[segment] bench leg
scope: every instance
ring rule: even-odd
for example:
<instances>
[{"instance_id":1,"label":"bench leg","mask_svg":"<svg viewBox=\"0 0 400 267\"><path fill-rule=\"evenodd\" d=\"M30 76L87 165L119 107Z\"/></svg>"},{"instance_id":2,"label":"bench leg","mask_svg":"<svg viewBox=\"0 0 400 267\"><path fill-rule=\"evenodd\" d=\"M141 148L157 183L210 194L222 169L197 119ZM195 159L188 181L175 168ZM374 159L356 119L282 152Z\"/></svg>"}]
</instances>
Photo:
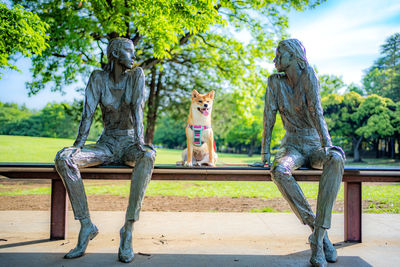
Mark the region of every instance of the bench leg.
<instances>
[{"instance_id":1,"label":"bench leg","mask_svg":"<svg viewBox=\"0 0 400 267\"><path fill-rule=\"evenodd\" d=\"M61 179L52 179L51 190L51 215L50 236L50 240L58 240L67 238L67 220L68 200L66 190L63 184Z\"/></svg>"},{"instance_id":2,"label":"bench leg","mask_svg":"<svg viewBox=\"0 0 400 267\"><path fill-rule=\"evenodd\" d=\"M345 229L345 241L352 242L357 242L362 243L362 182L344 182L344 207Z\"/></svg>"}]
</instances>

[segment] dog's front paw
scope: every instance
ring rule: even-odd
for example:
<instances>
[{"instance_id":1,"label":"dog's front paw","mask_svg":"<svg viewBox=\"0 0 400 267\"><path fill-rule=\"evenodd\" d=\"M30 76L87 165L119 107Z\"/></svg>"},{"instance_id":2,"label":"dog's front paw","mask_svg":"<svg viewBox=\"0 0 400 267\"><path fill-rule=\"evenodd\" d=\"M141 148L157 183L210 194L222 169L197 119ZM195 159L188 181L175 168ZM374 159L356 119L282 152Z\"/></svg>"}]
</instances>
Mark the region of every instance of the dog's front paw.
<instances>
[{"instance_id":1,"label":"dog's front paw","mask_svg":"<svg viewBox=\"0 0 400 267\"><path fill-rule=\"evenodd\" d=\"M215 167L215 164L212 162L208 162L203 164L204 166Z\"/></svg>"},{"instance_id":2,"label":"dog's front paw","mask_svg":"<svg viewBox=\"0 0 400 267\"><path fill-rule=\"evenodd\" d=\"M193 166L192 162L188 162L184 165L187 167L192 167Z\"/></svg>"}]
</instances>

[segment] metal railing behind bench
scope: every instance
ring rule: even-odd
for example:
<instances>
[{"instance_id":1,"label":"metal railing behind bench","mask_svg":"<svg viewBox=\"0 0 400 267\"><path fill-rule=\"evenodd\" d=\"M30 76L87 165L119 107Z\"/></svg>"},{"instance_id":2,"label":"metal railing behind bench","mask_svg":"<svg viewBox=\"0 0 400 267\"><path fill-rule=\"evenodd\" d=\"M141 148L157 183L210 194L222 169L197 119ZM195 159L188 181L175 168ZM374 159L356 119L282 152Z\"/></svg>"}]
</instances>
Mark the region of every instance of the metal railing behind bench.
<instances>
[{"instance_id":1,"label":"metal railing behind bench","mask_svg":"<svg viewBox=\"0 0 400 267\"><path fill-rule=\"evenodd\" d=\"M344 228L345 241L358 242L362 242L362 182L400 182L400 169L375 169L345 168L343 177L344 187L344 217L345 221ZM65 188L58 174L54 168L54 164L16 163L0 163L0 174L11 179L51 179L51 216L50 239L65 239L67 235L67 222L68 200ZM185 167L165 166L159 165L154 168L152 180L197 180L220 181L271 181L270 171L269 168L246 167L217 167L213 168L201 167ZM98 166L94 167L81 169L81 174L83 179L105 179L128 180L131 178L132 168L125 166ZM309 169L299 169L294 172L293 175L297 181L319 181L322 171Z\"/></svg>"}]
</instances>

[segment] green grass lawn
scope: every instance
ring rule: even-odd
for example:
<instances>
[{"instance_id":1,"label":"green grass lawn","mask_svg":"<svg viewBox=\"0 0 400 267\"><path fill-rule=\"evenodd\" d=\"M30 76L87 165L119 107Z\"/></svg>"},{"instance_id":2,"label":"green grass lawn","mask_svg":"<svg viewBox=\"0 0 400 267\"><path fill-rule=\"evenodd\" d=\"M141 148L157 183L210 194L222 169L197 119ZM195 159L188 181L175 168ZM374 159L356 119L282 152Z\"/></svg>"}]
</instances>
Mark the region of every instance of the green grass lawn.
<instances>
[{"instance_id":1,"label":"green grass lawn","mask_svg":"<svg viewBox=\"0 0 400 267\"><path fill-rule=\"evenodd\" d=\"M145 195L183 196L194 197L220 197L224 196L231 197L253 197L272 198L281 197L280 193L272 182L248 182L194 181L151 181ZM62 139L31 137L10 136L0 136L0 162L52 162L57 151L66 146L71 146L74 140L68 139ZM400 185L373 185L363 184L363 199L372 202L368 212L379 212L400 213ZM129 181L114 185L110 182L99 181L89 183L86 188L88 194L106 194L126 196L129 194ZM180 159L181 150L165 149L157 149L157 153L156 164L173 164ZM259 155L250 158L245 155L219 153L220 162L232 164L248 164L259 160ZM0 195L19 195L42 194L50 194L50 187L41 187L23 190L8 190L5 185L0 184ZM299 183L307 198L317 199L318 183ZM343 185L338 196L338 200L343 200ZM369 161L363 164L369 166L373 165L374 161ZM384 160L380 160L379 164L383 164Z\"/></svg>"},{"instance_id":2,"label":"green grass lawn","mask_svg":"<svg viewBox=\"0 0 400 267\"><path fill-rule=\"evenodd\" d=\"M73 139L63 139L39 137L15 136L0 135L0 162L20 162L53 163L56 153L63 148L72 145L74 141ZM247 155L239 154L218 153L219 161L230 164L246 164L253 163L260 160L260 156L258 155L251 157L247 157ZM155 164L176 164L176 162L181 160L181 150L171 149L157 149L157 155Z\"/></svg>"}]
</instances>

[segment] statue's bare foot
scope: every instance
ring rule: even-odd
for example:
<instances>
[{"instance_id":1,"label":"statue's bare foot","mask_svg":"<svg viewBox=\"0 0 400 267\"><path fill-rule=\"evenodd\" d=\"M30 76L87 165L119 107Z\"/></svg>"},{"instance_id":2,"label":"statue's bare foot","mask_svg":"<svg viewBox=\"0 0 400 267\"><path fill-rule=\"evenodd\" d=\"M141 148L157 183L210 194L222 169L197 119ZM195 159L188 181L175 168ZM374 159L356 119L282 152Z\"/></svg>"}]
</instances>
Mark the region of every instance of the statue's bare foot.
<instances>
[{"instance_id":1,"label":"statue's bare foot","mask_svg":"<svg viewBox=\"0 0 400 267\"><path fill-rule=\"evenodd\" d=\"M323 241L323 248L325 256L325 258L328 262L332 262L332 263L337 261L337 253L336 249L329 239L327 234L326 232Z\"/></svg>"},{"instance_id":2,"label":"statue's bare foot","mask_svg":"<svg viewBox=\"0 0 400 267\"><path fill-rule=\"evenodd\" d=\"M325 258L322 241L321 243L317 243L317 241L313 234L311 234L309 238L309 241L311 249L312 254L310 260L311 265L315 267L326 267L328 264Z\"/></svg>"},{"instance_id":3,"label":"statue's bare foot","mask_svg":"<svg viewBox=\"0 0 400 267\"><path fill-rule=\"evenodd\" d=\"M120 261L126 263L127 263L131 262L134 258L134 253L132 247L132 231L130 230L126 230L123 226L120 231L120 245L118 255Z\"/></svg>"},{"instance_id":4,"label":"statue's bare foot","mask_svg":"<svg viewBox=\"0 0 400 267\"><path fill-rule=\"evenodd\" d=\"M90 224L82 224L81 227L79 234L77 246L64 256L65 259L70 259L79 257L83 256L86 250L88 244L90 240L94 239L98 233L98 230L96 226L90 222Z\"/></svg>"}]
</instances>

